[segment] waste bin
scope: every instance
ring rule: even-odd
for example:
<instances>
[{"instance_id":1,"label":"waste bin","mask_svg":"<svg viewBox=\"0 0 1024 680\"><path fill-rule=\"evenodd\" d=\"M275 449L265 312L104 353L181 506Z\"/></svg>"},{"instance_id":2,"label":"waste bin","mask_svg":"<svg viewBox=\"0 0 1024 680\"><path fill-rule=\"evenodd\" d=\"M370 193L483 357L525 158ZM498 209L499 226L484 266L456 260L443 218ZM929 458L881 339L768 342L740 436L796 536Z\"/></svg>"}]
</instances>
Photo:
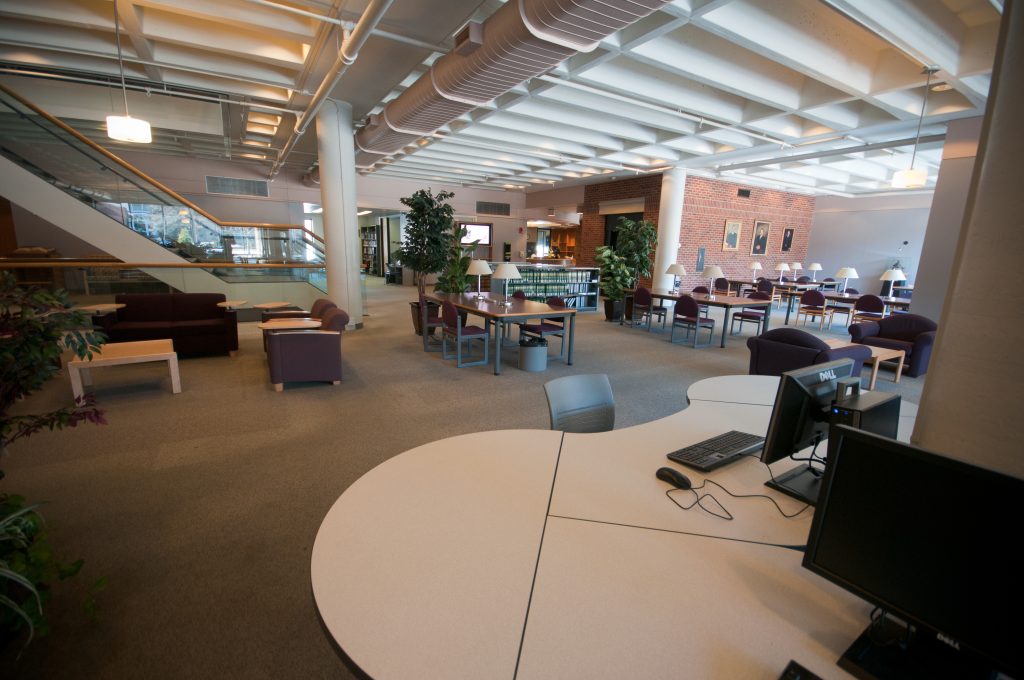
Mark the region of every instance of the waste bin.
<instances>
[{"instance_id":1,"label":"waste bin","mask_svg":"<svg viewBox=\"0 0 1024 680\"><path fill-rule=\"evenodd\" d=\"M545 371L547 363L547 353L548 343L546 339L529 337L520 339L519 344L519 368L526 371L535 372Z\"/></svg>"}]
</instances>

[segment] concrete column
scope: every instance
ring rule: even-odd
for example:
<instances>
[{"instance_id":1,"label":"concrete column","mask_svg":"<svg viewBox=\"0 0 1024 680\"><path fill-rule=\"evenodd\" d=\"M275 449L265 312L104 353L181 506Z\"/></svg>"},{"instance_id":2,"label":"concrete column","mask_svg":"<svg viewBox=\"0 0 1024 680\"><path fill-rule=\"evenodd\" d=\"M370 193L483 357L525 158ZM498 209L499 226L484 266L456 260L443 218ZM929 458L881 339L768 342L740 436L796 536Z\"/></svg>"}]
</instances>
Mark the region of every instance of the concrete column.
<instances>
[{"instance_id":1,"label":"concrete column","mask_svg":"<svg viewBox=\"0 0 1024 680\"><path fill-rule=\"evenodd\" d=\"M361 328L364 313L360 278L360 249L356 197L356 176L351 105L327 99L319 111L316 121L320 175L321 198L327 272L328 297L350 315L350 327Z\"/></svg>"},{"instance_id":2,"label":"concrete column","mask_svg":"<svg viewBox=\"0 0 1024 680\"><path fill-rule=\"evenodd\" d=\"M675 262L678 254L684 202L685 186L687 174L685 168L673 168L663 173L660 198L658 228L658 240L652 274L652 284L654 288L671 289L674 282L674 277L665 273L668 267Z\"/></svg>"}]
</instances>

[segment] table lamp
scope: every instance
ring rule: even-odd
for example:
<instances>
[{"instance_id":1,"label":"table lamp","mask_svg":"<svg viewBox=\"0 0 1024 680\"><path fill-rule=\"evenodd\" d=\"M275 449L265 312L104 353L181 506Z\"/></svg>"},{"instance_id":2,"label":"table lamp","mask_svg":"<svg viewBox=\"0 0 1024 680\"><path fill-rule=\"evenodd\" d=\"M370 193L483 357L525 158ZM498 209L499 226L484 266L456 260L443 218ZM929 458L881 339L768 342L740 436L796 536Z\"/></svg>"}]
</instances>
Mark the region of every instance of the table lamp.
<instances>
[{"instance_id":1,"label":"table lamp","mask_svg":"<svg viewBox=\"0 0 1024 680\"><path fill-rule=\"evenodd\" d=\"M774 270L779 271L779 283L783 283L783 279L784 273L789 271L790 267L788 263L783 262L776 265Z\"/></svg>"},{"instance_id":2,"label":"table lamp","mask_svg":"<svg viewBox=\"0 0 1024 680\"><path fill-rule=\"evenodd\" d=\"M892 288L898 283L906 280L906 277L902 270L897 268L893 268L885 271L880 277L880 281L888 281L892 282L889 291L889 296L894 296L895 292Z\"/></svg>"},{"instance_id":3,"label":"table lamp","mask_svg":"<svg viewBox=\"0 0 1024 680\"><path fill-rule=\"evenodd\" d=\"M674 276L673 287L673 293L678 292L679 286L679 277L687 274L684 266L679 263L672 263L666 271L666 274L670 274Z\"/></svg>"},{"instance_id":4,"label":"table lamp","mask_svg":"<svg viewBox=\"0 0 1024 680\"><path fill-rule=\"evenodd\" d=\"M756 284L758 276L758 272L763 269L762 264L758 261L752 261L750 264L750 269L752 269L752 279Z\"/></svg>"},{"instance_id":5,"label":"table lamp","mask_svg":"<svg viewBox=\"0 0 1024 680\"><path fill-rule=\"evenodd\" d=\"M808 271L812 271L812 281L816 281L816 272L822 270L822 267L820 263L814 262L807 267Z\"/></svg>"},{"instance_id":6,"label":"table lamp","mask_svg":"<svg viewBox=\"0 0 1024 680\"><path fill-rule=\"evenodd\" d=\"M467 274L472 275L476 275L478 280L476 299L481 299L484 297L481 292L481 275L490 275L492 272L488 263L482 260L472 260L467 270Z\"/></svg>"},{"instance_id":7,"label":"table lamp","mask_svg":"<svg viewBox=\"0 0 1024 680\"><path fill-rule=\"evenodd\" d=\"M710 294L713 296L715 292L715 280L719 278L724 278L724 274L720 266L716 265L710 265L705 267L704 274L705 276L710 278L710 287L709 285Z\"/></svg>"},{"instance_id":8,"label":"table lamp","mask_svg":"<svg viewBox=\"0 0 1024 680\"><path fill-rule=\"evenodd\" d=\"M503 289L504 291L504 300L497 304L508 307L512 304L508 298L508 280L513 279L522 279L521 275L516 266L510 263L500 263L492 275L492 278L503 279L504 283Z\"/></svg>"},{"instance_id":9,"label":"table lamp","mask_svg":"<svg viewBox=\"0 0 1024 680\"><path fill-rule=\"evenodd\" d=\"M858 274L855 268L851 267L843 267L837 272L836 277L844 279L843 290L845 292L848 285L848 280L851 278L859 278Z\"/></svg>"},{"instance_id":10,"label":"table lamp","mask_svg":"<svg viewBox=\"0 0 1024 680\"><path fill-rule=\"evenodd\" d=\"M803 269L802 263L798 262L790 263L790 269L795 272L793 277L797 277L799 276L798 272Z\"/></svg>"}]
</instances>

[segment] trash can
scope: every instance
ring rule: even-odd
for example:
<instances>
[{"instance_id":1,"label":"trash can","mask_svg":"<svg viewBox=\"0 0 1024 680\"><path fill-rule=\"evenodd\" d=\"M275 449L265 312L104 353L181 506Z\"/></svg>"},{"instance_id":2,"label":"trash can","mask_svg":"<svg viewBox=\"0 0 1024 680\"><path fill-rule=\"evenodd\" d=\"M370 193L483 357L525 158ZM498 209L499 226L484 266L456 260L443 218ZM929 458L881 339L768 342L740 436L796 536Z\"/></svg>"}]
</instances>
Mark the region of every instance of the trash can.
<instances>
[{"instance_id":1,"label":"trash can","mask_svg":"<svg viewBox=\"0 0 1024 680\"><path fill-rule=\"evenodd\" d=\"M546 339L529 337L520 339L519 344L519 369L532 372L541 372L546 370L547 360L547 353L548 343Z\"/></svg>"}]
</instances>

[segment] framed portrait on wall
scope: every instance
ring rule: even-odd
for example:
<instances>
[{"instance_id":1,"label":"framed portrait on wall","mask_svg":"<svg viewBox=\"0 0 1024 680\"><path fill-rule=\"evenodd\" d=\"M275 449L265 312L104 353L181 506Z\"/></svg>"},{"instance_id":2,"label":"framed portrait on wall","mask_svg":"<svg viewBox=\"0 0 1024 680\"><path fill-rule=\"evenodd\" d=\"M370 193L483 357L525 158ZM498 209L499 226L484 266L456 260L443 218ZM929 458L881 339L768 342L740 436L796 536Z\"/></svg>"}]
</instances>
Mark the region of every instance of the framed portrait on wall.
<instances>
[{"instance_id":1,"label":"framed portrait on wall","mask_svg":"<svg viewBox=\"0 0 1024 680\"><path fill-rule=\"evenodd\" d=\"M740 220L726 220L725 225L722 251L733 251L738 250L742 224Z\"/></svg>"},{"instance_id":2,"label":"framed portrait on wall","mask_svg":"<svg viewBox=\"0 0 1024 680\"><path fill-rule=\"evenodd\" d=\"M764 255L767 251L768 242L771 223L763 221L755 221L751 250L751 255Z\"/></svg>"},{"instance_id":3,"label":"framed portrait on wall","mask_svg":"<svg viewBox=\"0 0 1024 680\"><path fill-rule=\"evenodd\" d=\"M699 247L698 250L696 263L695 268L695 272L703 272L704 268L705 256L705 247Z\"/></svg>"},{"instance_id":4,"label":"framed portrait on wall","mask_svg":"<svg viewBox=\"0 0 1024 680\"><path fill-rule=\"evenodd\" d=\"M794 232L794 228L785 228L783 236L781 250L783 252L788 252L791 250Z\"/></svg>"}]
</instances>

